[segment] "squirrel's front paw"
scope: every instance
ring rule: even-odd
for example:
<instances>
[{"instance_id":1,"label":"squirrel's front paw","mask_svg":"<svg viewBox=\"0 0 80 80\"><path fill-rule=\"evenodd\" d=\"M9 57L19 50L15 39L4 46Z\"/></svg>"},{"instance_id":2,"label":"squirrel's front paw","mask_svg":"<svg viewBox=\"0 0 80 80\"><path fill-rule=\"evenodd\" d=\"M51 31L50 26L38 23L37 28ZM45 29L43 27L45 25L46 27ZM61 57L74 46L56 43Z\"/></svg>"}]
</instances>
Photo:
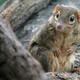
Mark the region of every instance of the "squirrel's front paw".
<instances>
[{"instance_id":1,"label":"squirrel's front paw","mask_svg":"<svg viewBox=\"0 0 80 80\"><path fill-rule=\"evenodd\" d=\"M71 53L72 55L72 48L68 48L67 51L67 52L68 57Z\"/></svg>"}]
</instances>

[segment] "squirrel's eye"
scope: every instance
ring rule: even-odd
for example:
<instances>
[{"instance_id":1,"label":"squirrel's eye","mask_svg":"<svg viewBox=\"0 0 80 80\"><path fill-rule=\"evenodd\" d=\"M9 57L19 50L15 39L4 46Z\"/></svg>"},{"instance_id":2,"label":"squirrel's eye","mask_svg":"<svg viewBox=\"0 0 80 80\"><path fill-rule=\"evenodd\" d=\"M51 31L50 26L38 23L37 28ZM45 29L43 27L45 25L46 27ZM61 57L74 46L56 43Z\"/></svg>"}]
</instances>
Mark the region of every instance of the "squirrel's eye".
<instances>
[{"instance_id":1,"label":"squirrel's eye","mask_svg":"<svg viewBox=\"0 0 80 80\"><path fill-rule=\"evenodd\" d=\"M55 18L57 21L60 15L60 12L58 12L55 16Z\"/></svg>"},{"instance_id":2,"label":"squirrel's eye","mask_svg":"<svg viewBox=\"0 0 80 80\"><path fill-rule=\"evenodd\" d=\"M57 13L56 16L57 19L59 17L59 13Z\"/></svg>"},{"instance_id":3,"label":"squirrel's eye","mask_svg":"<svg viewBox=\"0 0 80 80\"><path fill-rule=\"evenodd\" d=\"M69 21L70 24L73 24L75 21L75 16L73 15L74 16L70 16Z\"/></svg>"}]
</instances>

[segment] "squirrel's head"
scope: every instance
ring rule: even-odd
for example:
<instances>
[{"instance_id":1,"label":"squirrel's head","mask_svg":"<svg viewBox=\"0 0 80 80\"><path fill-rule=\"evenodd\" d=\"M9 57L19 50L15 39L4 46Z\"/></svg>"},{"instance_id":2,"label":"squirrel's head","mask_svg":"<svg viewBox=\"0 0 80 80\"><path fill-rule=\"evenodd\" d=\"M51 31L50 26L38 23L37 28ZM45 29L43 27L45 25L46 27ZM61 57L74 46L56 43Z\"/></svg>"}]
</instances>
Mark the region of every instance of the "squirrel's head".
<instances>
[{"instance_id":1,"label":"squirrel's head","mask_svg":"<svg viewBox=\"0 0 80 80\"><path fill-rule=\"evenodd\" d=\"M73 29L77 27L77 26L80 22L80 12L75 8L67 6L57 5L56 6L54 10L53 9L53 14L51 18L49 20L50 23L54 25L52 26L55 26L56 30L64 32L69 32Z\"/></svg>"}]
</instances>

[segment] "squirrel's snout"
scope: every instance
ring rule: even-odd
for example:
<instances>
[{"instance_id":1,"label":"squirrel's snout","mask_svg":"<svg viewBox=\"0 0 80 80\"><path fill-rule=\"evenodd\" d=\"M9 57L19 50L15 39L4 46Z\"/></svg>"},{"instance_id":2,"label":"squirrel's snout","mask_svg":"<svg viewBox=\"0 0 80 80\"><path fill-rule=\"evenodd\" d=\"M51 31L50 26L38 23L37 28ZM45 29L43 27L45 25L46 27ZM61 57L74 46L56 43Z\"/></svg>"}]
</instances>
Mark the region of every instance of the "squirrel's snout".
<instances>
[{"instance_id":1,"label":"squirrel's snout","mask_svg":"<svg viewBox=\"0 0 80 80\"><path fill-rule=\"evenodd\" d=\"M62 25L57 25L57 29L62 29Z\"/></svg>"}]
</instances>

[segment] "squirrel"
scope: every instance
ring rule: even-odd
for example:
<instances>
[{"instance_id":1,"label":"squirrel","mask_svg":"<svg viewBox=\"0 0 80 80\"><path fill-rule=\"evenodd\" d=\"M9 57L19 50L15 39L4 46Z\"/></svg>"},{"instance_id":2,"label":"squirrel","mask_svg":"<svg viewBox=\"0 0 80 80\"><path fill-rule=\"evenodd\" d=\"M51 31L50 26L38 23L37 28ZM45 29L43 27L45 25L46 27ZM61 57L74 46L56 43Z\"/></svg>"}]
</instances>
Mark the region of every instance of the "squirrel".
<instances>
[{"instance_id":1,"label":"squirrel","mask_svg":"<svg viewBox=\"0 0 80 80\"><path fill-rule=\"evenodd\" d=\"M73 33L75 29L77 29L80 22L80 12L75 8L67 6L65 6L57 4L53 11L52 15L49 19L47 23L42 25L35 35L33 37L30 42L29 47L29 51L32 55L33 56L40 62L42 66L46 73L47 72L66 72L64 71L68 72L70 71L74 68L75 56L76 58L74 51L74 46L72 46L73 44L73 38L71 36Z\"/></svg>"}]
</instances>

